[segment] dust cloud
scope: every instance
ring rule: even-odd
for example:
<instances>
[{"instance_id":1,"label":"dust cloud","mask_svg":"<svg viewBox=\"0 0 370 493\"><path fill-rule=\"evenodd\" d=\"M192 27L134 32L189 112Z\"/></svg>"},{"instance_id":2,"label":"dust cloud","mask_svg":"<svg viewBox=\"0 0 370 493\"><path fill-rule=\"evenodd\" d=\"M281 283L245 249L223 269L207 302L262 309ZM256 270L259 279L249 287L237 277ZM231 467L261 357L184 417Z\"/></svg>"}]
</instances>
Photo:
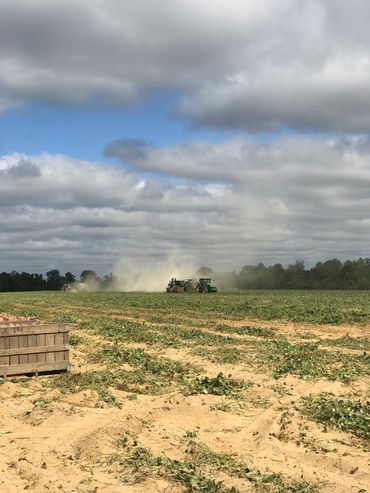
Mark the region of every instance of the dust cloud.
<instances>
[{"instance_id":1,"label":"dust cloud","mask_svg":"<svg viewBox=\"0 0 370 493\"><path fill-rule=\"evenodd\" d=\"M173 277L184 279L194 277L196 271L199 266L187 261L178 261L172 258L157 260L150 258L134 262L126 259L121 259L113 269L118 279L119 290L126 291L137 291L160 292L165 291L169 280Z\"/></svg>"}]
</instances>

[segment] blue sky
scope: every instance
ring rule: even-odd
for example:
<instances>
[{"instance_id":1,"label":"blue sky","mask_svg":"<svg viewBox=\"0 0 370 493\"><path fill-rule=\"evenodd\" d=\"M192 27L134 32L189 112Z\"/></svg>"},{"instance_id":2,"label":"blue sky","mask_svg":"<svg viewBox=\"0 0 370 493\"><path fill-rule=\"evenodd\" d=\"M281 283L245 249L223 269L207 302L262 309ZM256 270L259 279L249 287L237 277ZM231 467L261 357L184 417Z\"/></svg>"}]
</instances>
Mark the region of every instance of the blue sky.
<instances>
[{"instance_id":1,"label":"blue sky","mask_svg":"<svg viewBox=\"0 0 370 493\"><path fill-rule=\"evenodd\" d=\"M54 105L43 103L29 103L4 112L0 119L0 142L2 154L9 154L17 152L33 155L45 152L72 156L79 159L97 161L114 161L103 155L103 150L109 142L123 137L144 139L158 147L176 144L185 140L205 140L211 142L218 142L240 132L213 129L196 126L174 115L179 96L168 91L158 94L133 103L128 107L120 105L115 106L90 102L78 107Z\"/></svg>"},{"instance_id":2,"label":"blue sky","mask_svg":"<svg viewBox=\"0 0 370 493\"><path fill-rule=\"evenodd\" d=\"M79 159L96 160L101 160L104 147L111 141L124 136L132 138L143 138L153 142L158 145L164 145L174 143L183 139L187 132L184 124L168 115L171 97L164 93L161 97L155 98L142 104L136 104L129 108L119 106L115 108L90 103L81 107L69 107L55 106L39 103L32 103L4 113L1 118L1 144L3 153L22 152L28 154L38 154L42 152L57 153L73 156Z\"/></svg>"}]
</instances>

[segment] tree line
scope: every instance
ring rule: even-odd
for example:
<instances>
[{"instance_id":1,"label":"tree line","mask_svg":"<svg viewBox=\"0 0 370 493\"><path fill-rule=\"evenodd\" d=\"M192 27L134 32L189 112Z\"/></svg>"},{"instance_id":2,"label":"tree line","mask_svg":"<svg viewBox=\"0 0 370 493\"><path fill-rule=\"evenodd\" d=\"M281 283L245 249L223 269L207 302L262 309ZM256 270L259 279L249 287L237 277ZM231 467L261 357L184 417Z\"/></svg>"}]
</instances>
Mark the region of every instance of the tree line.
<instances>
[{"instance_id":1,"label":"tree line","mask_svg":"<svg viewBox=\"0 0 370 493\"><path fill-rule=\"evenodd\" d=\"M330 289L353 289L366 290L370 289L370 258L360 258L356 260L348 260L343 262L335 258L318 263L312 268L306 268L302 260L298 260L294 263L284 267L279 263L267 267L262 263L255 265L246 265L238 272L214 272L208 267L202 267L197 271L196 276L201 277L212 277L220 289ZM101 278L92 270L86 270L82 271L78 280L72 272L66 272L63 276L58 269L47 271L45 278L42 274L13 271L9 273L4 272L0 273L0 292L17 291L61 290L78 282L88 286L92 290L119 290L119 285L117 277L111 273Z\"/></svg>"},{"instance_id":2,"label":"tree line","mask_svg":"<svg viewBox=\"0 0 370 493\"><path fill-rule=\"evenodd\" d=\"M83 270L78 280L72 272L66 272L63 276L58 269L47 271L45 278L42 274L12 271L9 273L4 272L0 273L0 292L16 291L33 291L50 290L55 291L65 289L66 286L71 286L78 282L88 284L91 289L96 290L112 290L117 288L117 278L111 273L101 278L92 270Z\"/></svg>"},{"instance_id":3,"label":"tree line","mask_svg":"<svg viewBox=\"0 0 370 493\"><path fill-rule=\"evenodd\" d=\"M342 262L335 258L322 262L318 262L313 268L305 268L304 261L298 260L284 268L280 263L270 266L266 266L262 263L255 265L247 265L243 267L239 273L234 272L230 273L217 273L206 267L200 269L203 275L209 275L213 277L220 288L257 289L311 289L315 290L326 289L330 290L337 289L352 289L365 290L370 289L370 258L360 258L356 260L349 260Z\"/></svg>"}]
</instances>

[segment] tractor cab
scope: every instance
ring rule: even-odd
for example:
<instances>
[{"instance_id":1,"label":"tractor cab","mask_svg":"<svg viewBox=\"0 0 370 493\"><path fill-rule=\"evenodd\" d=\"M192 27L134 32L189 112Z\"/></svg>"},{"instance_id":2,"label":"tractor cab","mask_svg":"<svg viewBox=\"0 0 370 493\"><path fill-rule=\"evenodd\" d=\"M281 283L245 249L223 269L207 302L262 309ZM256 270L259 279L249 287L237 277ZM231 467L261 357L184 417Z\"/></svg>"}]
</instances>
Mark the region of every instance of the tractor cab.
<instances>
[{"instance_id":1,"label":"tractor cab","mask_svg":"<svg viewBox=\"0 0 370 493\"><path fill-rule=\"evenodd\" d=\"M199 278L199 291L202 292L217 292L217 288L214 282L211 278Z\"/></svg>"}]
</instances>

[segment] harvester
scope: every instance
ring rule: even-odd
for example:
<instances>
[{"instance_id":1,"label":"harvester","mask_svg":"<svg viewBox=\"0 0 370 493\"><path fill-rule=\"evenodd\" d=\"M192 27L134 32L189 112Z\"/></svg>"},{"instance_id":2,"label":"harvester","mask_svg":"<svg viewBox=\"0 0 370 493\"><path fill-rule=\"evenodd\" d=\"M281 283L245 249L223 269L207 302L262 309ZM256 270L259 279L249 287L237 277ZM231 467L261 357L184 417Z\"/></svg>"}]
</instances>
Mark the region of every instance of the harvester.
<instances>
[{"instance_id":1,"label":"harvester","mask_svg":"<svg viewBox=\"0 0 370 493\"><path fill-rule=\"evenodd\" d=\"M170 293L182 293L186 292L191 293L202 293L217 292L217 289L212 279L208 278L191 279L179 280L173 277L169 282L166 291Z\"/></svg>"},{"instance_id":2,"label":"harvester","mask_svg":"<svg viewBox=\"0 0 370 493\"><path fill-rule=\"evenodd\" d=\"M185 292L184 285L185 280L177 280L176 278L172 278L169 282L167 287L166 290L167 292L176 293Z\"/></svg>"}]
</instances>

